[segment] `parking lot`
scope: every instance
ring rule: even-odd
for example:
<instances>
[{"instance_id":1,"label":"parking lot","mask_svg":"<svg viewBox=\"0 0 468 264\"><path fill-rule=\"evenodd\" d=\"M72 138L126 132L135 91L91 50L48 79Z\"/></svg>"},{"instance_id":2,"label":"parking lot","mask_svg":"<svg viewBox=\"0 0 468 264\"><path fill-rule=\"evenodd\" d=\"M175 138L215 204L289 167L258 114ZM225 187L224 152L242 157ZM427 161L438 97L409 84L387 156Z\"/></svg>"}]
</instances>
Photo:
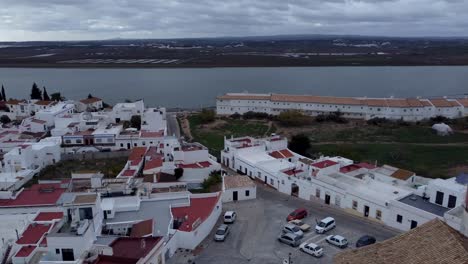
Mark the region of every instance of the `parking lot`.
<instances>
[{"instance_id":1,"label":"parking lot","mask_svg":"<svg viewBox=\"0 0 468 264\"><path fill-rule=\"evenodd\" d=\"M341 235L347 238L350 244L348 248L353 248L358 238L363 235L373 235L379 242L394 236L399 232L381 224L346 213L343 210L324 205L317 201L306 201L285 195L260 185L257 188L257 200L223 204L223 211L232 210L236 211L238 215L236 222L230 225L231 229L229 235L224 242L213 242L214 229L202 244L201 252L196 256L189 258L195 263L229 263L281 263L291 252L292 263L296 264L307 263L331 263L334 255L339 251L344 250L328 244L325 240L326 236L333 234ZM289 213L300 206L308 210L309 216L303 221L311 226L311 230L305 233L301 242L314 243L323 247L324 255L320 258L316 258L300 251L298 247L294 248L277 241L277 237L281 233L281 229L286 222L286 218ZM328 216L334 217L336 221L336 228L324 234L319 235L314 232L315 222ZM189 259L182 257L179 252L169 263L188 263ZM218 219L220 225L223 219Z\"/></svg>"}]
</instances>

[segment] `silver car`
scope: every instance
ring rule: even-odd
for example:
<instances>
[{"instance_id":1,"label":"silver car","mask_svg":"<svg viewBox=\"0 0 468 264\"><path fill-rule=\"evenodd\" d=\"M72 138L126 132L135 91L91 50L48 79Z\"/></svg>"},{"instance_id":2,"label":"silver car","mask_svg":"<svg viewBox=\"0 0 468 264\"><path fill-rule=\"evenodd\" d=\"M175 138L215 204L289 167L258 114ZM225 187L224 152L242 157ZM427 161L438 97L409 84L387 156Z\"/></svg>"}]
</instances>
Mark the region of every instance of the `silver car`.
<instances>
[{"instance_id":1,"label":"silver car","mask_svg":"<svg viewBox=\"0 0 468 264\"><path fill-rule=\"evenodd\" d=\"M214 240L217 241L224 241L229 233L230 229L229 228L226 224L223 224L219 226L215 233Z\"/></svg>"},{"instance_id":2,"label":"silver car","mask_svg":"<svg viewBox=\"0 0 468 264\"><path fill-rule=\"evenodd\" d=\"M285 225L284 226L282 230L283 233L292 233L296 235L301 238L302 238L304 234L302 230L297 226L293 224L289 224L289 223Z\"/></svg>"},{"instance_id":3,"label":"silver car","mask_svg":"<svg viewBox=\"0 0 468 264\"><path fill-rule=\"evenodd\" d=\"M287 244L291 246L296 247L300 245L300 237L292 233L283 233L285 234L281 234L278 238L278 241L282 243Z\"/></svg>"}]
</instances>

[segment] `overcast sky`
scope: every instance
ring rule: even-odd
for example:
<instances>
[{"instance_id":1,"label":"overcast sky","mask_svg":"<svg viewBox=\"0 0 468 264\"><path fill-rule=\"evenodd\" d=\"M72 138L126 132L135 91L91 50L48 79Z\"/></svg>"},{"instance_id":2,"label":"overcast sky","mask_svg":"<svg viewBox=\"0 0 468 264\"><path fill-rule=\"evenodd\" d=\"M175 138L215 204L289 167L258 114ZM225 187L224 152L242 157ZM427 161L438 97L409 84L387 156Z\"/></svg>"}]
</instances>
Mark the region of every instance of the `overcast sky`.
<instances>
[{"instance_id":1,"label":"overcast sky","mask_svg":"<svg viewBox=\"0 0 468 264\"><path fill-rule=\"evenodd\" d=\"M243 36L289 34L346 34L404 36L468 36L468 0L289 0L128 0L0 0L0 41L47 40L69 40L123 38L163 38L186 37Z\"/></svg>"}]
</instances>

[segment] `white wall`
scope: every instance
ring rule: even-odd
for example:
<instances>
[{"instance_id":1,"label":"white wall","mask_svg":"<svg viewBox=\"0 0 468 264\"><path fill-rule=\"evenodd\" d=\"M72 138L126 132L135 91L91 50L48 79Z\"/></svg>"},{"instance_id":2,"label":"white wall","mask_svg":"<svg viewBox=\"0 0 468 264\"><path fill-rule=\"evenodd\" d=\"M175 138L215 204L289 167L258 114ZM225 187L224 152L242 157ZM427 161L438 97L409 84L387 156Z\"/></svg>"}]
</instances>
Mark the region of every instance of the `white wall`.
<instances>
[{"instance_id":1,"label":"white wall","mask_svg":"<svg viewBox=\"0 0 468 264\"><path fill-rule=\"evenodd\" d=\"M233 198L233 193L236 192L238 193L238 201L256 199L256 188L255 186L253 187L235 188L224 190L222 196L222 201L225 202L230 202L234 201ZM248 191L250 196L246 196L246 191Z\"/></svg>"}]
</instances>

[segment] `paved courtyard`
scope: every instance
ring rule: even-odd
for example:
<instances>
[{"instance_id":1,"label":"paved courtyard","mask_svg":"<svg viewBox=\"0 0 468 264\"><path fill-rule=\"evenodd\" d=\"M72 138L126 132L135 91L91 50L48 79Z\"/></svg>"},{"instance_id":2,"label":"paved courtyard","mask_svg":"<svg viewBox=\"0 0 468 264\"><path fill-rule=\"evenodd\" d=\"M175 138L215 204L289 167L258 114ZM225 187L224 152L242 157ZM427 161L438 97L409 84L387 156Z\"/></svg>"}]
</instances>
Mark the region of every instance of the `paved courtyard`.
<instances>
[{"instance_id":1,"label":"paved courtyard","mask_svg":"<svg viewBox=\"0 0 468 264\"><path fill-rule=\"evenodd\" d=\"M326 236L333 234L338 234L347 238L350 243L350 248L354 248L355 241L364 234L373 235L379 242L394 236L399 232L381 224L347 213L340 209L325 205L317 201L306 201L280 193L258 184L256 200L224 204L223 211L234 210L238 213L238 219L234 224L230 225L231 231L225 242L217 242L213 241L214 230L205 240L196 256L184 251L177 253L168 263L194 263L199 264L224 263L228 264L255 263L261 264L274 263L282 263L283 259L287 258L290 252L292 255L292 263L296 264L307 263L331 263L334 255L342 249L329 245L325 240ZM279 243L277 239L282 227L286 222L285 218L290 212L299 207L304 207L309 211L309 215L304 221L312 226L312 230L306 233L301 242L311 242L321 245L324 249L324 256L318 259L287 245ZM326 234L319 235L314 232L315 221L331 215L335 218L337 226ZM221 224L221 218L218 223Z\"/></svg>"}]
</instances>

